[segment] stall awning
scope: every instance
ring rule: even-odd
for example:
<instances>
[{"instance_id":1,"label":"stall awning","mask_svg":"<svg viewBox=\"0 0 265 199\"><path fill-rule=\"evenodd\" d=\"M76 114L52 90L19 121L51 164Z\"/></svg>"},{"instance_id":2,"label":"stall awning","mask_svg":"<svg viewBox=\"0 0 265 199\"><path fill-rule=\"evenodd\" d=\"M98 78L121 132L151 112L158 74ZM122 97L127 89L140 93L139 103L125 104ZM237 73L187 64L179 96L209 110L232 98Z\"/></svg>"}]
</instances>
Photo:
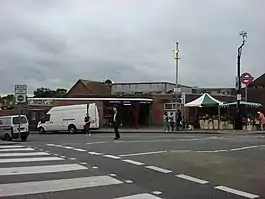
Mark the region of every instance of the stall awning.
<instances>
[{"instance_id":1,"label":"stall awning","mask_svg":"<svg viewBox=\"0 0 265 199\"><path fill-rule=\"evenodd\" d=\"M262 107L262 104L258 103L250 102L243 101L240 101L240 105L244 105L250 107L259 108L257 107ZM229 103L226 103L221 105L221 107L225 107L236 106L237 104L237 102L233 102Z\"/></svg>"},{"instance_id":2,"label":"stall awning","mask_svg":"<svg viewBox=\"0 0 265 199\"><path fill-rule=\"evenodd\" d=\"M224 103L214 98L210 95L206 93L203 94L203 95L195 100L184 105L184 107L201 107L214 106L218 106Z\"/></svg>"}]
</instances>

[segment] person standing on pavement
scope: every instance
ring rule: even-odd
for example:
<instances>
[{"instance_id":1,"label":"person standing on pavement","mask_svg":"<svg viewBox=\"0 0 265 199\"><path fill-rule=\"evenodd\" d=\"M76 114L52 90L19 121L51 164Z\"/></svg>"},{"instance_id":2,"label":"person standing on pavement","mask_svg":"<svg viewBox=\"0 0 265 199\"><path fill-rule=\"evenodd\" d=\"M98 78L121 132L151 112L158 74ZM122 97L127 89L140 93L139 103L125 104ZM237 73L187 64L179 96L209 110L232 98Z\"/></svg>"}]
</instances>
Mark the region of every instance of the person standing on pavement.
<instances>
[{"instance_id":1,"label":"person standing on pavement","mask_svg":"<svg viewBox=\"0 0 265 199\"><path fill-rule=\"evenodd\" d=\"M182 119L182 114L180 110L178 108L177 112L176 117L177 115L176 123L176 127L178 131L181 125Z\"/></svg>"},{"instance_id":2,"label":"person standing on pavement","mask_svg":"<svg viewBox=\"0 0 265 199\"><path fill-rule=\"evenodd\" d=\"M174 131L175 121L174 117L174 113L172 112L171 112L169 118L169 122L171 129L172 133Z\"/></svg>"},{"instance_id":3,"label":"person standing on pavement","mask_svg":"<svg viewBox=\"0 0 265 199\"><path fill-rule=\"evenodd\" d=\"M265 117L263 113L259 111L257 112L259 117L258 119L260 120L260 128L262 132L264 130L265 122Z\"/></svg>"},{"instance_id":4,"label":"person standing on pavement","mask_svg":"<svg viewBox=\"0 0 265 199\"><path fill-rule=\"evenodd\" d=\"M120 139L119 127L121 126L121 118L120 113L116 110L118 109L114 107L113 110L114 112L113 119L112 123L113 121L113 129L114 127L115 136L114 140L116 140Z\"/></svg>"},{"instance_id":5,"label":"person standing on pavement","mask_svg":"<svg viewBox=\"0 0 265 199\"><path fill-rule=\"evenodd\" d=\"M163 116L164 128L165 132L168 132L169 130L169 118L167 114L167 112L165 112Z\"/></svg>"}]
</instances>

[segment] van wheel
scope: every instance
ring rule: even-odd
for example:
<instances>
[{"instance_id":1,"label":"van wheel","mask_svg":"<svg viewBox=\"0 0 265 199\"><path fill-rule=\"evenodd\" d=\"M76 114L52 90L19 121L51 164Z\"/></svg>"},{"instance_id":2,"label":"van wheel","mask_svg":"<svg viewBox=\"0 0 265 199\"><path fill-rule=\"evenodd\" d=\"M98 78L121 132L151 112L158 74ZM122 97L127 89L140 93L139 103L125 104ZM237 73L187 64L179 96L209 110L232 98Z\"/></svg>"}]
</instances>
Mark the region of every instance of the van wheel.
<instances>
[{"instance_id":1,"label":"van wheel","mask_svg":"<svg viewBox=\"0 0 265 199\"><path fill-rule=\"evenodd\" d=\"M76 133L76 129L77 130L75 126L76 125L70 125L68 128L69 133L72 134Z\"/></svg>"},{"instance_id":2,"label":"van wheel","mask_svg":"<svg viewBox=\"0 0 265 199\"><path fill-rule=\"evenodd\" d=\"M43 127L40 127L39 130L39 134L45 134L45 131Z\"/></svg>"},{"instance_id":3,"label":"van wheel","mask_svg":"<svg viewBox=\"0 0 265 199\"><path fill-rule=\"evenodd\" d=\"M11 141L12 139L9 134L5 134L4 139L6 141Z\"/></svg>"}]
</instances>

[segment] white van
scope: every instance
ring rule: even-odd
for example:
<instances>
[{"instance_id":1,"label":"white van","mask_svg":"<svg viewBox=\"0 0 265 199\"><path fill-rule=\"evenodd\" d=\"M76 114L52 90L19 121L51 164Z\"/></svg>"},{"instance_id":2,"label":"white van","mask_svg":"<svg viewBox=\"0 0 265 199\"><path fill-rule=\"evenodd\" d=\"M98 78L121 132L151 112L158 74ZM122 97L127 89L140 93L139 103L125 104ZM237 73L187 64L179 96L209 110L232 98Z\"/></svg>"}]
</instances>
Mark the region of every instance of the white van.
<instances>
[{"instance_id":1,"label":"white van","mask_svg":"<svg viewBox=\"0 0 265 199\"><path fill-rule=\"evenodd\" d=\"M18 139L19 137L19 115L13 115L9 116L4 116L0 117L0 138L7 141L11 141L13 139ZM20 131L21 139L22 141L26 141L29 134L29 125L27 117L25 115L21 115L20 118Z\"/></svg>"},{"instance_id":2,"label":"white van","mask_svg":"<svg viewBox=\"0 0 265 199\"><path fill-rule=\"evenodd\" d=\"M99 116L98 109L95 103L90 104L72 105L54 107L50 109L45 116L45 118L38 122L37 128L40 134L42 134L46 132L52 132L67 131L72 134L76 132L77 131L83 131L85 122L84 120L87 114L88 114L91 120L91 124L90 127L91 129L95 129L99 128Z\"/></svg>"}]
</instances>

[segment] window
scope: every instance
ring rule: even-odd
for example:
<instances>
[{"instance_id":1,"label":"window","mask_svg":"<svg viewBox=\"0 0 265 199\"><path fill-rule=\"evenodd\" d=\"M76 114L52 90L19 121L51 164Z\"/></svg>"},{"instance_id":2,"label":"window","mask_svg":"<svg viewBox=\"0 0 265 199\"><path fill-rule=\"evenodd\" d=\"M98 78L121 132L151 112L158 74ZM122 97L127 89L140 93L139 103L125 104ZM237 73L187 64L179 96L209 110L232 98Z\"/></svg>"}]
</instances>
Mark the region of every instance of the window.
<instances>
[{"instance_id":1,"label":"window","mask_svg":"<svg viewBox=\"0 0 265 199\"><path fill-rule=\"evenodd\" d=\"M46 114L45 117L45 121L50 121L50 114Z\"/></svg>"},{"instance_id":2,"label":"window","mask_svg":"<svg viewBox=\"0 0 265 199\"><path fill-rule=\"evenodd\" d=\"M2 121L0 119L0 125L2 125Z\"/></svg>"},{"instance_id":3,"label":"window","mask_svg":"<svg viewBox=\"0 0 265 199\"><path fill-rule=\"evenodd\" d=\"M36 119L36 111L33 111L31 115L31 118L34 122Z\"/></svg>"},{"instance_id":4,"label":"window","mask_svg":"<svg viewBox=\"0 0 265 199\"><path fill-rule=\"evenodd\" d=\"M27 119L24 117L20 117L20 122L21 121L20 123L24 124L27 123ZM19 117L14 117L13 120L13 124L19 124L19 123Z\"/></svg>"}]
</instances>

